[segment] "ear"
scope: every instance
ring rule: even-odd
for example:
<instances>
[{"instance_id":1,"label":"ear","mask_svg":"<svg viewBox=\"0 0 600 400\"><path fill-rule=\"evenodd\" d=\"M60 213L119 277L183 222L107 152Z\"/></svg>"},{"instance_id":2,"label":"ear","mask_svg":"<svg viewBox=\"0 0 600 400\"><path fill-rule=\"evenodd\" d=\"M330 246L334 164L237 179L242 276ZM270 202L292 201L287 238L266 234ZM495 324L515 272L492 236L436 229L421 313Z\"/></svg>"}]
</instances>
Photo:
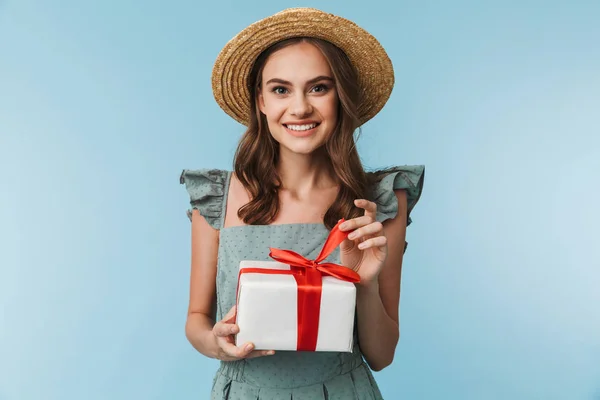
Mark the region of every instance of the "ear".
<instances>
[{"instance_id":1,"label":"ear","mask_svg":"<svg viewBox=\"0 0 600 400\"><path fill-rule=\"evenodd\" d=\"M259 87L257 95L257 101L259 109L260 110L262 114L266 114L264 110L265 110L264 98L262 92Z\"/></svg>"}]
</instances>

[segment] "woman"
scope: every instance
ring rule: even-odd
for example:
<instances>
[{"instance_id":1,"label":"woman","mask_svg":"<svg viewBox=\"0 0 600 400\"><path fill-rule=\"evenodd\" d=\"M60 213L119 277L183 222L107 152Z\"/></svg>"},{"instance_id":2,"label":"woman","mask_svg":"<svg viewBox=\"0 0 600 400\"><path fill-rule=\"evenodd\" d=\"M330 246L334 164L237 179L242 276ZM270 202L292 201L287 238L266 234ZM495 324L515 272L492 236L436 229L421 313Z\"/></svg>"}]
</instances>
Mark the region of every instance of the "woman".
<instances>
[{"instance_id":1,"label":"woman","mask_svg":"<svg viewBox=\"0 0 600 400\"><path fill-rule=\"evenodd\" d=\"M398 314L402 258L405 248L405 230L410 221L409 215L422 191L424 167L405 166L369 173L364 171L355 147L354 132L381 109L389 97L394 81L391 64L384 50L373 37L350 21L313 9L288 9L249 26L228 43L218 57L213 72L213 91L218 104L232 117L247 127L236 152L233 171L207 169L182 171L181 182L185 184L191 198L192 243L190 301L186 329L186 337L200 353L222 361L214 380L212 399L381 399L381 394L370 370L382 370L392 362L399 335ZM235 346L234 337L239 328L235 323L235 301L238 266L241 260L268 260L268 247L288 248L312 259L317 255L330 231L343 218L347 220L339 228L349 235L329 259L356 271L361 278L358 284L354 349L352 353L254 350L252 343Z\"/></svg>"}]
</instances>

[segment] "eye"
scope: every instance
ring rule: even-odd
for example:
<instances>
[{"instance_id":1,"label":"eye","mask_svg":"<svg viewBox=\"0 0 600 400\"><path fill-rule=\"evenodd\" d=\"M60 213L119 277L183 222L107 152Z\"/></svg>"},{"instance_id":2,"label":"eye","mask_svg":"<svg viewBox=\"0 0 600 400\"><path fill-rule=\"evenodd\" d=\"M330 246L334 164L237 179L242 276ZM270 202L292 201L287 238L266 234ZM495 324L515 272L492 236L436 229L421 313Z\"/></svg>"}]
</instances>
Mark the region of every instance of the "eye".
<instances>
[{"instance_id":1,"label":"eye","mask_svg":"<svg viewBox=\"0 0 600 400\"><path fill-rule=\"evenodd\" d=\"M327 85L323 84L319 84L315 86L314 86L312 90L315 92L320 93L326 92L329 89Z\"/></svg>"},{"instance_id":2,"label":"eye","mask_svg":"<svg viewBox=\"0 0 600 400\"><path fill-rule=\"evenodd\" d=\"M279 86L277 86L273 88L272 87L271 91L276 94L281 95L285 94L287 93L287 89L285 87Z\"/></svg>"}]
</instances>

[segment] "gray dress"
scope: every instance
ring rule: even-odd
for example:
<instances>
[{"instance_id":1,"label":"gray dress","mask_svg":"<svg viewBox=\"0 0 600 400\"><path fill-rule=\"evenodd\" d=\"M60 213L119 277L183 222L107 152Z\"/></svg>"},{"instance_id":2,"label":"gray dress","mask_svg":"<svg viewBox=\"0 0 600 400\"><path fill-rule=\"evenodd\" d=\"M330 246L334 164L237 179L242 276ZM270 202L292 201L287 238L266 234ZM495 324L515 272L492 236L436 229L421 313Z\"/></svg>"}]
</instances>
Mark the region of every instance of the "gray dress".
<instances>
[{"instance_id":1,"label":"gray dress","mask_svg":"<svg viewBox=\"0 0 600 400\"><path fill-rule=\"evenodd\" d=\"M353 353L321 352L294 352L278 351L275 355L231 362L221 362L213 381L211 399L228 400L314 400L348 400L352 399L369 400L382 399L379 389L368 366L363 359L355 329ZM183 170L180 180L185 186L189 194L191 207L198 210L212 227L220 230L216 281L217 301L217 320L222 319L235 303L235 295L239 262L243 260L273 260L268 257L269 247L293 250L311 259L317 257L330 231L322 224L245 225L223 228L227 195L232 171L211 169ZM394 217L399 209L393 189L406 189L408 194L408 205L409 215L420 196L423 184L424 166L399 166L373 188L370 199L376 202L378 207L377 220L382 221ZM328 257L327 261L339 263L339 247Z\"/></svg>"}]
</instances>

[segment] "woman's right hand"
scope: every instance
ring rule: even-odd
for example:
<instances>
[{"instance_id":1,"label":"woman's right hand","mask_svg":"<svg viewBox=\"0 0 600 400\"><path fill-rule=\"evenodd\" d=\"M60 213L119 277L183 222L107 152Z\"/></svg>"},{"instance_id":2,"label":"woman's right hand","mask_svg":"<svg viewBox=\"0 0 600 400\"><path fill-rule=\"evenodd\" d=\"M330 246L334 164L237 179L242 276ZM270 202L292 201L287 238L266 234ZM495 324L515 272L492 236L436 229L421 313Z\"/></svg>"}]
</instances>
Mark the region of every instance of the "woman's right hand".
<instances>
[{"instance_id":1,"label":"woman's right hand","mask_svg":"<svg viewBox=\"0 0 600 400\"><path fill-rule=\"evenodd\" d=\"M216 358L222 361L234 361L246 358L253 358L262 356L273 355L275 351L269 350L254 350L254 345L251 343L246 343L241 346L236 346L235 344L234 335L239 332L239 328L237 324L233 323L236 313L236 306L233 306L231 309L223 319L215 324L212 330L212 334L215 336L217 345L217 353Z\"/></svg>"}]
</instances>

